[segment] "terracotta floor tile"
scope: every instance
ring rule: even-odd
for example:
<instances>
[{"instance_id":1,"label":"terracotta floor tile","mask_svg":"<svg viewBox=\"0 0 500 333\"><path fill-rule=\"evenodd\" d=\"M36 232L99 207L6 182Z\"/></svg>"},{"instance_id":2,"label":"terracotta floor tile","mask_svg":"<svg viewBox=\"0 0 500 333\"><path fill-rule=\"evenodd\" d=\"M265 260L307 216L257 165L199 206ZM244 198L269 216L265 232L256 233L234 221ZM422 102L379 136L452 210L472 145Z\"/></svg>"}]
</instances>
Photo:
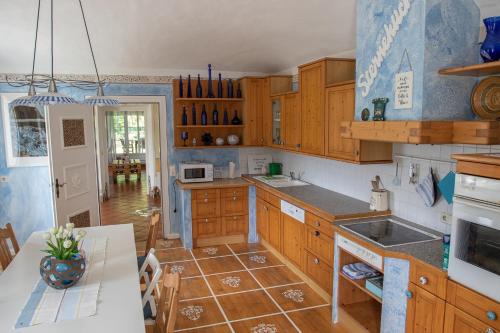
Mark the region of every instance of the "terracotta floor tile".
<instances>
[{"instance_id":1,"label":"terracotta floor tile","mask_svg":"<svg viewBox=\"0 0 500 333\"><path fill-rule=\"evenodd\" d=\"M182 332L189 333L230 333L232 332L228 325L226 324L222 324L220 325L212 326L200 328L197 328L184 331Z\"/></svg>"},{"instance_id":2,"label":"terracotta floor tile","mask_svg":"<svg viewBox=\"0 0 500 333\"><path fill-rule=\"evenodd\" d=\"M200 276L201 272L199 271L198 267L194 261L182 261L180 262L174 262L166 264L164 264L170 266L170 272L175 273L175 272L179 272L181 274L181 278L191 277L196 276Z\"/></svg>"},{"instance_id":3,"label":"terracotta floor tile","mask_svg":"<svg viewBox=\"0 0 500 333\"><path fill-rule=\"evenodd\" d=\"M194 277L196 278L182 279L180 288L179 297L180 300L190 299L211 296L210 291L205 281L202 277Z\"/></svg>"},{"instance_id":4,"label":"terracotta floor tile","mask_svg":"<svg viewBox=\"0 0 500 333\"><path fill-rule=\"evenodd\" d=\"M331 320L331 306L325 306L312 309L304 310L293 312L288 313L288 315L294 322L303 333L315 333L319 332L326 333L351 333L353 329L347 330L340 325L334 325Z\"/></svg>"},{"instance_id":5,"label":"terracotta floor tile","mask_svg":"<svg viewBox=\"0 0 500 333\"><path fill-rule=\"evenodd\" d=\"M243 254L237 255L248 269L258 268L271 266L280 265L282 264L278 258L274 256L271 252L257 252L253 253Z\"/></svg>"},{"instance_id":6,"label":"terracotta floor tile","mask_svg":"<svg viewBox=\"0 0 500 333\"><path fill-rule=\"evenodd\" d=\"M317 294L314 290L304 283L304 284L293 285L267 289L272 298L286 311L299 309L309 307L325 304L329 304L324 299Z\"/></svg>"},{"instance_id":7,"label":"terracotta floor tile","mask_svg":"<svg viewBox=\"0 0 500 333\"><path fill-rule=\"evenodd\" d=\"M179 302L178 307L175 329L179 329L192 328L212 324L221 323L225 322L224 318L213 298L204 298L206 299L195 300L183 302Z\"/></svg>"},{"instance_id":8,"label":"terracotta floor tile","mask_svg":"<svg viewBox=\"0 0 500 333\"><path fill-rule=\"evenodd\" d=\"M220 245L216 246L212 246L199 248L196 248L192 250L193 254L197 259L204 258L216 257L219 256L232 255L231 251L229 249L226 245Z\"/></svg>"},{"instance_id":9,"label":"terracotta floor tile","mask_svg":"<svg viewBox=\"0 0 500 333\"><path fill-rule=\"evenodd\" d=\"M200 260L198 262L204 274L213 274L229 272L239 270L244 270L244 268L236 258L233 256L231 257L223 257Z\"/></svg>"},{"instance_id":10,"label":"terracotta floor tile","mask_svg":"<svg viewBox=\"0 0 500 333\"><path fill-rule=\"evenodd\" d=\"M263 290L259 291L254 291L222 296L217 296L220 304L229 320L233 320L246 318L276 313L280 311Z\"/></svg>"},{"instance_id":11,"label":"terracotta floor tile","mask_svg":"<svg viewBox=\"0 0 500 333\"><path fill-rule=\"evenodd\" d=\"M264 287L278 286L298 282L303 282L295 273L285 266L280 266L278 267L274 267L259 269L252 270L252 273L257 279Z\"/></svg>"},{"instance_id":12,"label":"terracotta floor tile","mask_svg":"<svg viewBox=\"0 0 500 333\"><path fill-rule=\"evenodd\" d=\"M229 244L230 247L236 254L245 253L256 251L265 251L267 250L264 246L259 243L240 243L236 244Z\"/></svg>"},{"instance_id":13,"label":"terracotta floor tile","mask_svg":"<svg viewBox=\"0 0 500 333\"><path fill-rule=\"evenodd\" d=\"M231 324L236 333L259 332L287 332L285 333L297 332L297 331L287 318L281 314L279 315L275 315L252 319L245 320L232 323Z\"/></svg>"},{"instance_id":14,"label":"terracotta floor tile","mask_svg":"<svg viewBox=\"0 0 500 333\"><path fill-rule=\"evenodd\" d=\"M176 262L176 261L189 260L193 260L193 258L190 251L182 248L175 248L173 249L168 249L156 250L155 254L158 259L161 263Z\"/></svg>"},{"instance_id":15,"label":"terracotta floor tile","mask_svg":"<svg viewBox=\"0 0 500 333\"><path fill-rule=\"evenodd\" d=\"M248 290L259 289L260 287L256 281L252 277L247 271L243 271L241 272L227 273L208 276L206 277L213 291L217 295L236 292Z\"/></svg>"}]
</instances>

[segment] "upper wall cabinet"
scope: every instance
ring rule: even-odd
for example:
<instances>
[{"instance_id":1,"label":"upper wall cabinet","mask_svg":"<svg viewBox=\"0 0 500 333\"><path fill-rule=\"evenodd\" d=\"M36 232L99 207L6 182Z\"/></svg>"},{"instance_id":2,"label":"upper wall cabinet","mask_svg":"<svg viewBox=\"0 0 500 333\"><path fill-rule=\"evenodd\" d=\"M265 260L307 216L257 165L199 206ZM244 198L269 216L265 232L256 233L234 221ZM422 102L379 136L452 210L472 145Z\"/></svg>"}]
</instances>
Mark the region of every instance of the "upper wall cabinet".
<instances>
[{"instance_id":1,"label":"upper wall cabinet","mask_svg":"<svg viewBox=\"0 0 500 333\"><path fill-rule=\"evenodd\" d=\"M247 145L264 145L263 132L263 110L265 94L264 93L264 80L260 78L253 78L247 77L240 80L241 89L245 96L245 100L243 103L243 111L246 116L246 125L244 129L243 140Z\"/></svg>"},{"instance_id":2,"label":"upper wall cabinet","mask_svg":"<svg viewBox=\"0 0 500 333\"><path fill-rule=\"evenodd\" d=\"M282 109L283 115L282 117L283 121L282 127L283 127L283 143L284 148L292 150L300 150L301 146L301 115L299 93L290 93L286 94L282 97L283 111Z\"/></svg>"},{"instance_id":3,"label":"upper wall cabinet","mask_svg":"<svg viewBox=\"0 0 500 333\"><path fill-rule=\"evenodd\" d=\"M355 76L355 61L351 59L339 59L327 58L315 62L299 66L301 111L301 151L307 153L321 155L325 155L325 87L329 84L339 83L345 81L353 80Z\"/></svg>"}]
</instances>

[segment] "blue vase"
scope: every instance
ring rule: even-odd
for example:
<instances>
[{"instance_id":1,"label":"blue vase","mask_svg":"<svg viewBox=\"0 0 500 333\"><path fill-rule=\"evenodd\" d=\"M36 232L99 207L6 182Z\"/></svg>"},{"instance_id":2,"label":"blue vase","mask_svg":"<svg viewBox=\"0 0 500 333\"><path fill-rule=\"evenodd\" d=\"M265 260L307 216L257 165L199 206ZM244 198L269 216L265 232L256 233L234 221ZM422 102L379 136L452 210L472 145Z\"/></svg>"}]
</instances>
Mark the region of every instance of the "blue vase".
<instances>
[{"instance_id":1,"label":"blue vase","mask_svg":"<svg viewBox=\"0 0 500 333\"><path fill-rule=\"evenodd\" d=\"M186 112L186 108L187 107L183 106L182 119L182 125L184 126L188 125L188 117Z\"/></svg>"},{"instance_id":2,"label":"blue vase","mask_svg":"<svg viewBox=\"0 0 500 333\"><path fill-rule=\"evenodd\" d=\"M213 125L217 125L219 124L219 120L217 107L215 103L214 105L214 108L212 114L212 123Z\"/></svg>"},{"instance_id":3,"label":"blue vase","mask_svg":"<svg viewBox=\"0 0 500 333\"><path fill-rule=\"evenodd\" d=\"M500 16L495 17L491 17L484 19L484 23L486 28L487 34L486 38L482 44L480 52L481 56L485 62L491 62L500 60Z\"/></svg>"},{"instance_id":4,"label":"blue vase","mask_svg":"<svg viewBox=\"0 0 500 333\"><path fill-rule=\"evenodd\" d=\"M179 97L182 98L183 98L183 84L182 75L180 75L179 80Z\"/></svg>"},{"instance_id":5,"label":"blue vase","mask_svg":"<svg viewBox=\"0 0 500 333\"><path fill-rule=\"evenodd\" d=\"M192 105L191 113L192 125L196 125L197 123L196 111L196 107L194 103Z\"/></svg>"},{"instance_id":6,"label":"blue vase","mask_svg":"<svg viewBox=\"0 0 500 333\"><path fill-rule=\"evenodd\" d=\"M192 98L191 80L191 77L192 76L188 75L187 88L187 98Z\"/></svg>"},{"instance_id":7,"label":"blue vase","mask_svg":"<svg viewBox=\"0 0 500 333\"><path fill-rule=\"evenodd\" d=\"M196 89L196 97L198 98L202 98L202 88L200 75L198 73L198 77Z\"/></svg>"},{"instance_id":8,"label":"blue vase","mask_svg":"<svg viewBox=\"0 0 500 333\"><path fill-rule=\"evenodd\" d=\"M208 64L208 79L207 86L208 84L207 91L207 98L213 98L215 97L213 92L212 81L212 73L211 64Z\"/></svg>"},{"instance_id":9,"label":"blue vase","mask_svg":"<svg viewBox=\"0 0 500 333\"><path fill-rule=\"evenodd\" d=\"M218 84L217 97L219 98L223 98L223 86L222 82L221 73L219 73L218 76Z\"/></svg>"},{"instance_id":10,"label":"blue vase","mask_svg":"<svg viewBox=\"0 0 500 333\"><path fill-rule=\"evenodd\" d=\"M229 120L227 108L224 108L223 119L223 125L227 125L229 124Z\"/></svg>"}]
</instances>

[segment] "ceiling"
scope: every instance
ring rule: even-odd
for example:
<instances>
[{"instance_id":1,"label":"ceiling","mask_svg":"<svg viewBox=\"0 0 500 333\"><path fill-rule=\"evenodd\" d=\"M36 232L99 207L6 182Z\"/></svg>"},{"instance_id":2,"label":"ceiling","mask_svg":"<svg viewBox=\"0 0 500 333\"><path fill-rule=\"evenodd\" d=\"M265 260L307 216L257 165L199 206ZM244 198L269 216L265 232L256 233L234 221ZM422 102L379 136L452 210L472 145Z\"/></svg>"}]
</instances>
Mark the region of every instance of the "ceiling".
<instances>
[{"instance_id":1,"label":"ceiling","mask_svg":"<svg viewBox=\"0 0 500 333\"><path fill-rule=\"evenodd\" d=\"M276 73L320 57L352 51L355 47L355 0L349 0L123 0L81 0L84 6L100 72L107 74L167 75L205 70L207 64L212 63L215 71L252 74L265 73ZM32 53L37 0L0 0L0 30L1 34L0 63L0 73L27 73L31 71ZM91 74L93 70L77 0L54 0L55 48L55 73ZM49 0L42 0L37 72L49 72ZM477 0L485 6L498 6L498 0Z\"/></svg>"}]
</instances>

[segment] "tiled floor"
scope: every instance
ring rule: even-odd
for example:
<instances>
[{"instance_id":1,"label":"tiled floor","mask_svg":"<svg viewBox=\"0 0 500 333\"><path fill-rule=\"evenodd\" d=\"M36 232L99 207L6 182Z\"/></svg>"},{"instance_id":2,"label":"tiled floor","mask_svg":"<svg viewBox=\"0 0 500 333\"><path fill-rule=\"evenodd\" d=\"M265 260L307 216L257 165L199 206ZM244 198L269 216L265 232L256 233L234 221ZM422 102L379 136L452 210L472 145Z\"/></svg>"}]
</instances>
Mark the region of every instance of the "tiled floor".
<instances>
[{"instance_id":1,"label":"tiled floor","mask_svg":"<svg viewBox=\"0 0 500 333\"><path fill-rule=\"evenodd\" d=\"M156 249L161 262L169 266L171 271L181 272L182 282L175 331L192 333L199 332L248 332L252 333L269 332L275 333L284 332L348 332L340 327L334 327L331 323L331 306L277 258L259 244L241 244L217 246L187 250L174 244L165 244L162 249Z\"/></svg>"}]
</instances>

